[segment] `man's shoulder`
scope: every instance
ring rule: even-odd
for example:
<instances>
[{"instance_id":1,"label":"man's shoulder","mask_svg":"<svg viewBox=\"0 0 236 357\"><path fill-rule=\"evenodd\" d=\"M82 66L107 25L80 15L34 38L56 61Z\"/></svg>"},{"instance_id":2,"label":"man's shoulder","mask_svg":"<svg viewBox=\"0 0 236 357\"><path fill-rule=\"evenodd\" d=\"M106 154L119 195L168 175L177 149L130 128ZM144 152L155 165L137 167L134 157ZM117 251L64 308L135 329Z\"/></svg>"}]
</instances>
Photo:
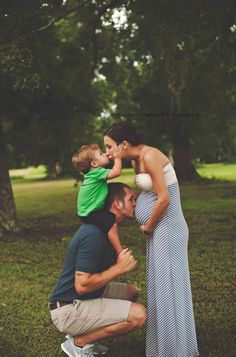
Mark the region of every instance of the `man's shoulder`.
<instances>
[{"instance_id":1,"label":"man's shoulder","mask_svg":"<svg viewBox=\"0 0 236 357\"><path fill-rule=\"evenodd\" d=\"M94 224L90 223L82 223L80 227L76 233L76 234L78 233L80 235L91 233L101 234L105 235L99 228L99 227Z\"/></svg>"},{"instance_id":2,"label":"man's shoulder","mask_svg":"<svg viewBox=\"0 0 236 357\"><path fill-rule=\"evenodd\" d=\"M72 239L71 238L71 243L76 243L85 241L91 241L94 239L99 240L103 240L107 239L107 237L105 233L100 230L97 226L93 224L83 223L74 235Z\"/></svg>"}]
</instances>

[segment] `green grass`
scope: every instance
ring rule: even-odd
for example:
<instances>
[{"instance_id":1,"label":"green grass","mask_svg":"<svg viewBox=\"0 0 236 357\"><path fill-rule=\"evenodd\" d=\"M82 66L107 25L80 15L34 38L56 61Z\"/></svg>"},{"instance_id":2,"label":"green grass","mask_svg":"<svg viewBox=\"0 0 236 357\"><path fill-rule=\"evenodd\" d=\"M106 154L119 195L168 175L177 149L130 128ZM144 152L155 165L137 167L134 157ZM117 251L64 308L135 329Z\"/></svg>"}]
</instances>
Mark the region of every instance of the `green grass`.
<instances>
[{"instance_id":1,"label":"green grass","mask_svg":"<svg viewBox=\"0 0 236 357\"><path fill-rule=\"evenodd\" d=\"M223 180L232 181L236 181L236 164L220 163L214 163L210 164L205 164L200 166L197 170L199 174L203 177L213 179Z\"/></svg>"},{"instance_id":2,"label":"green grass","mask_svg":"<svg viewBox=\"0 0 236 357\"><path fill-rule=\"evenodd\" d=\"M36 167L30 167L23 169L14 169L10 170L10 177L15 180L24 179L28 179L26 180L33 179L41 179L46 177L47 173L46 167L44 165L40 165Z\"/></svg>"},{"instance_id":3,"label":"green grass","mask_svg":"<svg viewBox=\"0 0 236 357\"><path fill-rule=\"evenodd\" d=\"M65 356L59 348L64 336L55 329L50 319L47 307L47 300L56 282L62 268L67 244L74 231L78 228L79 222L75 214L77 190L72 179L54 181L13 180L13 185L18 214L23 231L16 236L5 237L4 241L0 243L1 284L0 301L1 318L0 327L0 355L11 357L48 357ZM235 268L233 252L236 227L235 213L236 209L236 181L207 183L199 185L194 184L181 186L181 193L184 212L190 228L189 251L190 270L197 332L201 357L230 357L235 355L233 333L234 318L233 279ZM141 290L140 302L146 304L145 273L145 239L138 231L136 222L125 222L121 227L121 236L123 243L131 248L139 261L138 269L119 280L134 282ZM117 338L113 338L105 342L109 347L108 357L144 357L145 329ZM125 171L122 180L132 184L133 178L130 171Z\"/></svg>"},{"instance_id":4,"label":"green grass","mask_svg":"<svg viewBox=\"0 0 236 357\"><path fill-rule=\"evenodd\" d=\"M236 163L231 164L225 163L214 163L212 164L204 164L200 165L197 169L198 173L204 178L216 179L221 180L236 181ZM23 169L16 169L10 170L10 175L12 179L17 180L24 178L28 180L33 179L41 179L46 177L46 168L44 165L40 165L37 167L31 167ZM124 169L123 172L123 178L128 177L132 175L133 169Z\"/></svg>"}]
</instances>

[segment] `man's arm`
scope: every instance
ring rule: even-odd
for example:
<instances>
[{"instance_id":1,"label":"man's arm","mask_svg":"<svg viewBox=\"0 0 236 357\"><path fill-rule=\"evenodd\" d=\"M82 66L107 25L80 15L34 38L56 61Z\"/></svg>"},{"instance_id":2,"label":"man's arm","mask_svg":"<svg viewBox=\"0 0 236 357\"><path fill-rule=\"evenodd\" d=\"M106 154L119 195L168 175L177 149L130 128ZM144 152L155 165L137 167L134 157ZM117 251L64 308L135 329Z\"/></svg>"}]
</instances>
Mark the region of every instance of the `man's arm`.
<instances>
[{"instance_id":1,"label":"man's arm","mask_svg":"<svg viewBox=\"0 0 236 357\"><path fill-rule=\"evenodd\" d=\"M108 269L100 273L93 274L77 271L75 273L75 288L78 294L85 294L99 289L106 285L109 282L120 275L130 271L137 265L137 261L134 258L131 251L127 248L122 250L118 257L116 264L112 266Z\"/></svg>"}]
</instances>

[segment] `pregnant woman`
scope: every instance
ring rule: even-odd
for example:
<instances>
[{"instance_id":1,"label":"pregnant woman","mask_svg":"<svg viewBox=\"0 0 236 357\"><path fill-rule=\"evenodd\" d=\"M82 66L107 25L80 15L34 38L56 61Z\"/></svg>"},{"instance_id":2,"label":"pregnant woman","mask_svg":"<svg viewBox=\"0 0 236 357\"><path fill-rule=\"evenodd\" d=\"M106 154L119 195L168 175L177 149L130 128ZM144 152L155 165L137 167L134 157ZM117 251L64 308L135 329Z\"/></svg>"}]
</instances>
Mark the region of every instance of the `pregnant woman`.
<instances>
[{"instance_id":1,"label":"pregnant woman","mask_svg":"<svg viewBox=\"0 0 236 357\"><path fill-rule=\"evenodd\" d=\"M174 169L166 156L156 148L144 145L141 137L133 127L124 122L112 125L104 134L104 142L108 156L112 159L112 153L116 146L120 145L122 149L122 158L132 160L132 165L136 173L135 183L143 191L138 197L136 205L136 219L141 224L140 228L142 232L148 236L147 243L147 308L148 314L146 344L146 357L194 357L199 355L196 337L189 272L187 247L188 241L188 228L182 211L178 183Z\"/></svg>"}]
</instances>

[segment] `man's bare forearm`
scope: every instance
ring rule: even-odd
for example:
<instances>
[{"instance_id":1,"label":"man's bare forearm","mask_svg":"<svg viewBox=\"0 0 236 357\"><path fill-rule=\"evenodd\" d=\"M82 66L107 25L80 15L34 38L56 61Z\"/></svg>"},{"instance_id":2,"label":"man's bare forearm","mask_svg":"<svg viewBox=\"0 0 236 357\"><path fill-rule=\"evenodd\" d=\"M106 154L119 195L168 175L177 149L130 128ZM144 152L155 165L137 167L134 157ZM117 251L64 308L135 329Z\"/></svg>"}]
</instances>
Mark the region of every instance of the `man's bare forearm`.
<instances>
[{"instance_id":1,"label":"man's bare forearm","mask_svg":"<svg viewBox=\"0 0 236 357\"><path fill-rule=\"evenodd\" d=\"M106 270L102 272L93 274L77 271L75 273L75 288L78 294L83 294L94 291L103 287L112 280L116 278L120 275L130 271L137 265L137 261L133 258L132 251L129 251L127 247L121 251L118 257L117 263Z\"/></svg>"},{"instance_id":2,"label":"man's bare forearm","mask_svg":"<svg viewBox=\"0 0 236 357\"><path fill-rule=\"evenodd\" d=\"M93 291L94 291L103 287L112 280L118 277L122 273L118 265L116 264L115 264L107 270L100 273L92 274L80 272L77 271L76 274L75 281L77 281L76 288L77 292L81 294L87 293Z\"/></svg>"}]
</instances>

